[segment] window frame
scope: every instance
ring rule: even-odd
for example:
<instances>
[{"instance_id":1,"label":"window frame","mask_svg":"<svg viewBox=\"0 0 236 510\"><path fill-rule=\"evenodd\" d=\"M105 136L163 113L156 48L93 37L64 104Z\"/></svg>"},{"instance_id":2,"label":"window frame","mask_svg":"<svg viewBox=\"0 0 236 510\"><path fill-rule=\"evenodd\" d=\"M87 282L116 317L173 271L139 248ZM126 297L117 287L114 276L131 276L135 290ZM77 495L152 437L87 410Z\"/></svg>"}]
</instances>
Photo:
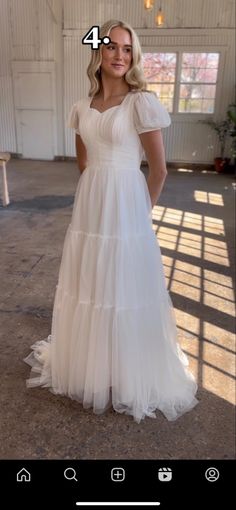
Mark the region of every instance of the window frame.
<instances>
[{"instance_id":1,"label":"window frame","mask_svg":"<svg viewBox=\"0 0 236 510\"><path fill-rule=\"evenodd\" d=\"M200 46L192 48L191 46L179 46L177 49L172 47L167 47L163 48L161 45L158 49L153 46L144 46L142 49L142 53L176 53L176 78L174 84L173 111L168 113L173 117L177 117L179 122L188 120L192 117L194 120L203 119L210 120L217 116L220 110L220 100L222 92L224 71L227 48L220 46L210 46L204 47ZM181 82L181 65L183 53L219 53L219 61L217 78L216 83L215 108L213 113L189 112L178 112L179 97Z\"/></svg>"}]
</instances>

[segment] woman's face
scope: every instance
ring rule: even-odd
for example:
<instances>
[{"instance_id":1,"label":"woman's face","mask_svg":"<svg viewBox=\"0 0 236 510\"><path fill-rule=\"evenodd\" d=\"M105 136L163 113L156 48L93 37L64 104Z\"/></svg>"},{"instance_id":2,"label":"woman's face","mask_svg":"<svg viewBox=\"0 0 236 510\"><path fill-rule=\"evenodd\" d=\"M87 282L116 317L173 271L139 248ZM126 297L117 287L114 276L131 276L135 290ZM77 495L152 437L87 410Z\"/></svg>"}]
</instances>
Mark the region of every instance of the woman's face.
<instances>
[{"instance_id":1,"label":"woman's face","mask_svg":"<svg viewBox=\"0 0 236 510\"><path fill-rule=\"evenodd\" d=\"M110 36L111 43L107 45L102 44L102 57L101 68L104 75L111 78L119 78L123 77L130 68L132 60L132 53L131 38L130 33L126 30L120 27L114 27L110 32L109 38Z\"/></svg>"}]
</instances>

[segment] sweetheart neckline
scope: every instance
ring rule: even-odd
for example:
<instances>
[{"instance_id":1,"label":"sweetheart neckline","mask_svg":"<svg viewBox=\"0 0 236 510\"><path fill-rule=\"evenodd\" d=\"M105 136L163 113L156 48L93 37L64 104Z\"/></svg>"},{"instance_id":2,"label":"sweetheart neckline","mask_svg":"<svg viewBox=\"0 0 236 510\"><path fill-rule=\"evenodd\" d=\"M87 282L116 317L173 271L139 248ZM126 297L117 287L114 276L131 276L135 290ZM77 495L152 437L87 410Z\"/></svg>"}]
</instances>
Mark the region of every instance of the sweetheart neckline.
<instances>
[{"instance_id":1,"label":"sweetheart neckline","mask_svg":"<svg viewBox=\"0 0 236 510\"><path fill-rule=\"evenodd\" d=\"M114 108L116 108L123 105L124 102L129 94L133 91L129 91L124 98L120 104L112 106L108 108L102 112L95 108L91 107L91 104L93 99L93 97L91 101L89 97L89 109L92 110L96 111L97 112L101 115Z\"/></svg>"}]
</instances>

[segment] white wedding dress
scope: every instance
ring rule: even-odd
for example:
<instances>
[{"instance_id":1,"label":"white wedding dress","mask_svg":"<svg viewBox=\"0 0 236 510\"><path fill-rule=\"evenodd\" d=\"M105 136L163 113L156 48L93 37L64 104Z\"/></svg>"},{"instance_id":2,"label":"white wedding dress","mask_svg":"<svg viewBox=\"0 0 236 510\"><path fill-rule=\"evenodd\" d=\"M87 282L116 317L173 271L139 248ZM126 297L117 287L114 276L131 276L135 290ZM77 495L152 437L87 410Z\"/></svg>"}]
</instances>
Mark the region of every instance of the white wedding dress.
<instances>
[{"instance_id":1,"label":"white wedding dress","mask_svg":"<svg viewBox=\"0 0 236 510\"><path fill-rule=\"evenodd\" d=\"M54 302L51 333L46 339L40 340L30 347L34 350L24 359L32 368L30 377L27 381L27 387L48 386L54 394L68 395L99 415L112 405L116 412L132 415L137 423L146 416L156 417L155 410L160 410L168 420L174 420L197 404L196 394L197 386L194 378L187 368L187 359L177 343L177 332L173 306L166 286L159 245L152 227L152 207L145 178L139 167L144 153L138 134L168 126L170 122L170 116L154 94L146 92L129 92L121 104L110 108L102 113L90 107L91 98L82 99L73 105L69 119L69 126L79 133L87 149L87 165L78 182L71 221L66 233Z\"/></svg>"}]
</instances>

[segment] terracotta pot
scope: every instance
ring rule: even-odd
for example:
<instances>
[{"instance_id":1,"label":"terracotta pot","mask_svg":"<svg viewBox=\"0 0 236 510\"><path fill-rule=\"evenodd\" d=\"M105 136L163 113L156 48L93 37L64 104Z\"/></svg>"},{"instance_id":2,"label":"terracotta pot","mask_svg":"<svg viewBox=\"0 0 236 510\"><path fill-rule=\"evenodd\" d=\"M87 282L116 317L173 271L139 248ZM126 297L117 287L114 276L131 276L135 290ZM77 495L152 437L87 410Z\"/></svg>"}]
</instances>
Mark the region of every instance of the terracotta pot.
<instances>
[{"instance_id":1,"label":"terracotta pot","mask_svg":"<svg viewBox=\"0 0 236 510\"><path fill-rule=\"evenodd\" d=\"M227 168L230 162L230 158L224 158L218 157L214 159L215 167L216 171L219 172L224 172Z\"/></svg>"}]
</instances>

